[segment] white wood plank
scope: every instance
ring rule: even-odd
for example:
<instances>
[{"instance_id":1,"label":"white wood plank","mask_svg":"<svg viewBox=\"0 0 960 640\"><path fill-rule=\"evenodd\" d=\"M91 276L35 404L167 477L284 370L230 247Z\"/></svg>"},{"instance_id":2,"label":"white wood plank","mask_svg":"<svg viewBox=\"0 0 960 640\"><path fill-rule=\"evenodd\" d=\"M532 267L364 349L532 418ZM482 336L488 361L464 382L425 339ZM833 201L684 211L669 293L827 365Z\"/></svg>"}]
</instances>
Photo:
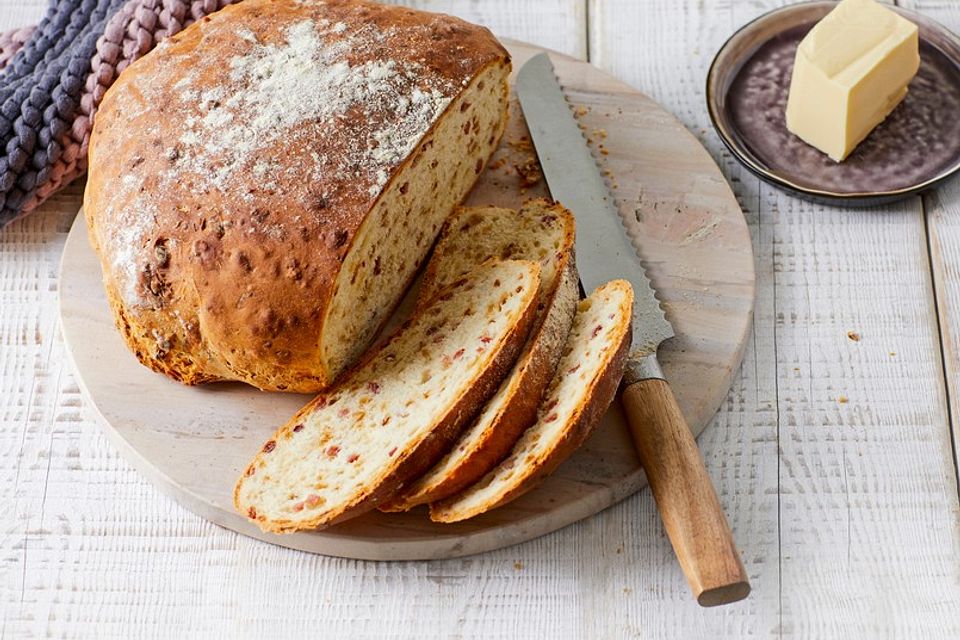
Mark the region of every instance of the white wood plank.
<instances>
[{"instance_id":1,"label":"white wood plank","mask_svg":"<svg viewBox=\"0 0 960 640\"><path fill-rule=\"evenodd\" d=\"M942 188L923 197L934 281L937 297L937 307L940 326L940 343L943 355L943 362L949 393L950 413L954 447L954 463L957 464L957 451L960 446L960 183L955 179Z\"/></svg>"},{"instance_id":2,"label":"white wood plank","mask_svg":"<svg viewBox=\"0 0 960 640\"><path fill-rule=\"evenodd\" d=\"M42 17L46 9L47 3L34 0L0 0L0 32L18 28L37 23Z\"/></svg>"},{"instance_id":3,"label":"white wood plank","mask_svg":"<svg viewBox=\"0 0 960 640\"><path fill-rule=\"evenodd\" d=\"M757 607L747 627L754 634L827 638L900 636L957 637L960 622L947 603L958 601L960 571L953 557L960 541L956 517L957 501L920 200L869 211L847 211L803 203L760 183L733 162L711 129L704 105L703 83L710 59L731 31L776 3L594 1L590 16L590 60L645 91L673 110L703 140L727 173L754 228L759 291L755 326L756 398L745 398L741 387L731 390L730 403L742 410L735 420L708 428L700 442L755 581L755 593L744 607ZM733 635L738 621L732 609L725 620L665 613L652 637ZM744 478L729 460L758 459ZM860 334L858 343L847 338L848 330ZM651 596L650 609L664 604ZM663 539L647 543L668 547Z\"/></svg>"},{"instance_id":4,"label":"white wood plank","mask_svg":"<svg viewBox=\"0 0 960 640\"><path fill-rule=\"evenodd\" d=\"M954 447L954 464L957 462L957 448L960 443L960 183L956 178L942 188L924 196L923 201L925 211L933 277L936 291L945 373L949 391ZM960 5L954 1L916 0L900 0L900 5L923 13L937 20L956 34L960 31Z\"/></svg>"},{"instance_id":5,"label":"white wood plank","mask_svg":"<svg viewBox=\"0 0 960 640\"><path fill-rule=\"evenodd\" d=\"M514 2L506 0L399 0L394 3L457 16L469 21L487 26L497 35L526 41L582 59L586 58L587 41L585 25L586 15L586 0L537 0L533 2ZM46 7L46 2L14 0L0 0L0 32L36 23L42 16Z\"/></svg>"},{"instance_id":6,"label":"white wood plank","mask_svg":"<svg viewBox=\"0 0 960 640\"><path fill-rule=\"evenodd\" d=\"M565 53L580 59L586 59L587 40L586 35L586 0L540 0L521 2L510 0L397 0L391 3L417 7L425 10L455 15L468 21L486 26L497 36L513 38Z\"/></svg>"}]
</instances>

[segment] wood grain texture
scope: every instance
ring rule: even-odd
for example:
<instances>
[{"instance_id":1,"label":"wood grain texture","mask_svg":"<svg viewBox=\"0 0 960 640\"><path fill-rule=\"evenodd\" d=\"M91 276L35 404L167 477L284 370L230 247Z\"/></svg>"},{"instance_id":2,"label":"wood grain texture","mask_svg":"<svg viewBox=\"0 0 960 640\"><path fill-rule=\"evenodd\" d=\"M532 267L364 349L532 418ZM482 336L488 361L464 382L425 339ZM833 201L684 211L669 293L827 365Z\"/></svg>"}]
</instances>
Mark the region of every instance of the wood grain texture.
<instances>
[{"instance_id":1,"label":"wood grain texture","mask_svg":"<svg viewBox=\"0 0 960 640\"><path fill-rule=\"evenodd\" d=\"M677 623L675 636L740 636L747 634L829 638L834 637L957 636L960 622L946 604L959 598L956 478L952 463L938 342L920 199L881 209L854 211L818 206L793 199L760 182L734 163L710 128L704 105L703 84L709 60L730 32L777 2L597 2L591 3L591 61L640 88L674 111L713 153L733 185L755 234L758 292L753 348L745 357L760 369L748 396L735 385L729 400L743 411L727 425L718 420L701 438L700 445L741 549L754 591L743 605L753 613L745 620L724 609L723 633L692 617ZM737 460L765 460L742 467ZM745 365L742 376L755 373Z\"/></svg>"},{"instance_id":2,"label":"wood grain texture","mask_svg":"<svg viewBox=\"0 0 960 640\"><path fill-rule=\"evenodd\" d=\"M955 179L938 191L923 196L924 213L927 225L927 234L940 330L940 344L949 403L951 428L953 437L954 465L957 466L957 452L960 445L960 184Z\"/></svg>"},{"instance_id":3,"label":"wood grain texture","mask_svg":"<svg viewBox=\"0 0 960 640\"><path fill-rule=\"evenodd\" d=\"M669 107L709 147L736 191L750 224L758 283L755 330L726 402L698 442L740 545L754 592L737 606L703 610L692 602L649 493L645 491L585 521L513 548L464 559L408 563L341 560L286 550L248 539L204 522L160 494L124 461L86 416L56 331L56 266L80 196L78 188L0 234L0 513L8 514L0 528L0 637L250 637L403 638L424 636L467 638L957 638L956 486L943 461L949 454L939 361L919 207L915 203L881 211L848 212L800 203L761 185L725 155L706 118L702 88L709 59L732 30L774 4L725 0L595 0L589 15L591 52L604 67ZM520 13L508 35L571 52L586 39L586 23L573 24L574 38L563 48L543 41L571 26L554 18L578 2L462 0L451 11L493 21L511 11ZM925 201L933 246L941 246L934 263L943 327L956 326L958 293L944 294L957 279L958 242L943 232L957 224L959 190L953 183ZM42 2L0 0L0 29L29 23L42 13ZM959 32L953 0L925 0L919 7Z\"/></svg>"},{"instance_id":4,"label":"wood grain texture","mask_svg":"<svg viewBox=\"0 0 960 640\"><path fill-rule=\"evenodd\" d=\"M957 448L960 443L960 180L953 180L941 189L925 195L922 200L926 222L931 265L940 328L940 342L948 394L953 441L954 464L957 465ZM960 4L946 0L900 0L899 5L919 11L935 19L955 33L960 33Z\"/></svg>"},{"instance_id":5,"label":"wood grain texture","mask_svg":"<svg viewBox=\"0 0 960 640\"><path fill-rule=\"evenodd\" d=\"M619 406L608 412L594 436L538 488L502 507L460 523L440 524L429 521L423 508L396 514L371 512L327 530L283 535L264 534L233 508L233 486L243 469L273 431L306 403L309 397L262 393L240 384L187 388L141 367L123 346L106 303L98 261L86 237L85 219L78 219L65 246L60 286L62 328L79 383L113 443L148 479L188 508L229 529L292 548L339 556L370 559L414 559L456 557L500 548L549 532L596 513L645 485ZM582 62L555 53L555 69L585 127L606 152L603 165L617 186L617 201L631 235L638 238L653 281L678 335L660 349L660 359L692 431L699 435L725 397L734 371L738 368L750 322L754 293L750 242L741 211L711 158L673 117L638 92ZM471 202L519 208L530 189L522 188L515 166L533 158L521 113L514 108L515 115L489 169L483 173L469 197ZM505 39L517 68L541 49Z\"/></svg>"},{"instance_id":6,"label":"wood grain texture","mask_svg":"<svg viewBox=\"0 0 960 640\"><path fill-rule=\"evenodd\" d=\"M656 378L637 381L622 389L622 402L632 436L664 526L694 596L702 606L714 606L733 603L748 597L750 586L730 529L705 466L700 452L668 383Z\"/></svg>"},{"instance_id":7,"label":"wood grain texture","mask_svg":"<svg viewBox=\"0 0 960 640\"><path fill-rule=\"evenodd\" d=\"M580 59L585 60L587 55L586 4L583 0L537 0L533 2L512 2L506 0L399 0L393 3L410 6L430 11L455 15L471 22L486 26L498 36L527 42Z\"/></svg>"},{"instance_id":8,"label":"wood grain texture","mask_svg":"<svg viewBox=\"0 0 960 640\"><path fill-rule=\"evenodd\" d=\"M37 23L42 17L46 9L47 3L42 1L30 0L25 2L21 0L0 0L0 32L15 29Z\"/></svg>"}]
</instances>

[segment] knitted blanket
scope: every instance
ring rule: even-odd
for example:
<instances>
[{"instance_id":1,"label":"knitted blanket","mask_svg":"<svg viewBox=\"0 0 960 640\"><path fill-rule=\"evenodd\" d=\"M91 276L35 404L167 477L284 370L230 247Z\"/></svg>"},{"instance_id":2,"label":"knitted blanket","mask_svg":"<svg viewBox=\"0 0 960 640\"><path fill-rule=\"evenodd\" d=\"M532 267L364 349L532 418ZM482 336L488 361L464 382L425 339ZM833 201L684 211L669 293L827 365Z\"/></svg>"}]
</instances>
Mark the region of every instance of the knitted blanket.
<instances>
[{"instance_id":1,"label":"knitted blanket","mask_svg":"<svg viewBox=\"0 0 960 640\"><path fill-rule=\"evenodd\" d=\"M0 228L28 212L85 171L87 147L95 114L105 92L124 68L150 50L165 37L175 34L193 22L237 0L52 0L45 15L37 26L0 34Z\"/></svg>"}]
</instances>

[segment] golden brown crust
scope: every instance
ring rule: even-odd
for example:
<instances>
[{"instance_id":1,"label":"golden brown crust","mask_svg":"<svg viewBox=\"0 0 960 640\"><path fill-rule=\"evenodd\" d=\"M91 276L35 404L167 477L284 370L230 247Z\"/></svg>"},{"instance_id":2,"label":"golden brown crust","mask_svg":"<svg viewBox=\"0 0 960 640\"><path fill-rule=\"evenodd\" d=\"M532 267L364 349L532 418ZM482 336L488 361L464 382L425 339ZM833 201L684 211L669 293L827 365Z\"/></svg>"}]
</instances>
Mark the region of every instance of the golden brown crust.
<instances>
[{"instance_id":1,"label":"golden brown crust","mask_svg":"<svg viewBox=\"0 0 960 640\"><path fill-rule=\"evenodd\" d=\"M332 52L330 74L343 62L352 70L369 64L371 77L389 76L407 94L423 96L423 104L447 108L477 74L491 65L507 66L510 57L486 29L449 17L357 0L331 0L327 3L245 0L191 26L127 68L104 98L91 138L89 174L84 205L93 243L101 257L108 296L118 325L132 351L146 366L190 385L217 379L239 379L268 390L315 391L329 384L331 376L320 361L318 340L338 270L368 212L389 180L414 157L393 155L382 125L397 116L393 110L350 103L329 119L307 117L270 128L269 118L306 107L298 104L259 104L253 81L276 70L263 66L290 48L316 46ZM437 120L427 118L425 131L410 124L408 133L427 135ZM257 136L230 137L237 129Z\"/></svg>"}]
</instances>

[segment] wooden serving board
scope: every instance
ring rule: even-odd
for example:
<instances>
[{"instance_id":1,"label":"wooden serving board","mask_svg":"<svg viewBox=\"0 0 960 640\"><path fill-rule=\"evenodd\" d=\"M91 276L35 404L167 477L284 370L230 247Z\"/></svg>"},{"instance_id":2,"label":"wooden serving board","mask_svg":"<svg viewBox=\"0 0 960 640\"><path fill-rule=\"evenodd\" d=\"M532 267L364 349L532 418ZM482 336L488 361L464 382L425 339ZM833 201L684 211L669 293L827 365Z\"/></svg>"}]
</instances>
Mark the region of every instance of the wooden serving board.
<instances>
[{"instance_id":1,"label":"wooden serving board","mask_svg":"<svg viewBox=\"0 0 960 640\"><path fill-rule=\"evenodd\" d=\"M612 505L646 485L617 402L592 438L539 487L509 505L468 521L451 525L431 524L423 507L405 514L372 513L326 530L281 536L264 533L232 509L232 491L236 478L266 438L309 400L306 396L264 393L235 382L188 388L143 368L127 350L113 324L101 282L100 266L88 242L83 215L77 217L66 243L62 264L60 311L64 336L82 389L111 441L150 481L187 508L213 522L246 535L304 551L355 558L392 560L456 557L503 547L554 531ZM649 98L586 63L551 52L557 73L609 179L623 216L635 239L678 336L661 347L660 360L692 429L699 434L722 403L741 358L752 317L755 284L750 235L736 199L710 156L677 120ZM542 180L524 187L519 175L534 156L516 99L511 105L511 124L502 144L468 201L517 207L523 199L548 193ZM507 41L517 69L540 48Z\"/></svg>"}]
</instances>

